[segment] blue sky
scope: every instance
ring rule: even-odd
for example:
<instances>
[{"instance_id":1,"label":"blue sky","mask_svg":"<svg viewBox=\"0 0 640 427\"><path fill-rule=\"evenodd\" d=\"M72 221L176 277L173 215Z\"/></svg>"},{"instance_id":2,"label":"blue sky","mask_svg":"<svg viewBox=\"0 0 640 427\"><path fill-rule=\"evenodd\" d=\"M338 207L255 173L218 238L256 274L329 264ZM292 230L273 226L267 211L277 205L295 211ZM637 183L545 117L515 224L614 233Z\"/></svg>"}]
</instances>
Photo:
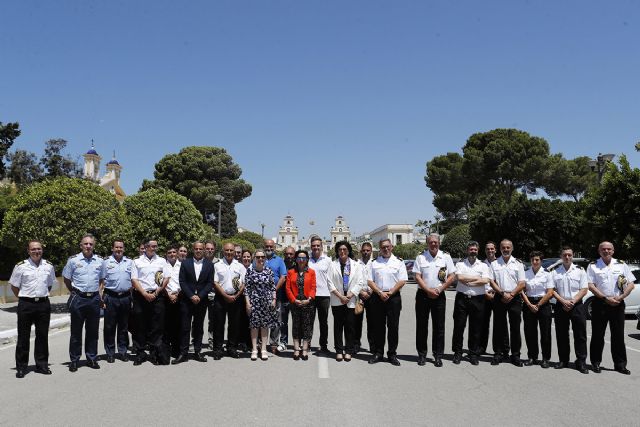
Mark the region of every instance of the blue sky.
<instances>
[{"instance_id":1,"label":"blue sky","mask_svg":"<svg viewBox=\"0 0 640 427\"><path fill-rule=\"evenodd\" d=\"M460 150L471 133L512 126L548 140L552 151L571 157L607 152L627 154L633 166L640 166L640 155L632 148L640 139L640 3L633 1L265 1L102 1L6 1L2 3L0 90L0 122L20 121L22 135L14 146L41 153L46 139L63 138L69 141L68 152L76 157L87 151L93 138L105 164L114 149L123 168L122 186L129 195L136 192L144 178L152 178L154 164L165 155L190 145L224 146L243 170L243 178L253 185L253 195L236 206L239 225L260 232L260 222L266 223L265 235L275 235L284 215L293 214L306 237L311 231L327 236L336 215L343 215L357 235L385 223L411 223L433 217L432 196L424 184L425 163L436 155Z\"/></svg>"}]
</instances>

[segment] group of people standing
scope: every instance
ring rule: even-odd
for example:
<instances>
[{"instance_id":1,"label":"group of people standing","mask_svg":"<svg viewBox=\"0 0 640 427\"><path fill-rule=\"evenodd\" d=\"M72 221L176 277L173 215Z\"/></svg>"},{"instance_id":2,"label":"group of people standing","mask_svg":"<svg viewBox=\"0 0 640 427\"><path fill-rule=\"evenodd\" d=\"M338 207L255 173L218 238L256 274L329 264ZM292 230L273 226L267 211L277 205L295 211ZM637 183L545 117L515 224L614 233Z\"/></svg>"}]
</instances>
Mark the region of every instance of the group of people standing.
<instances>
[{"instance_id":1,"label":"group of people standing","mask_svg":"<svg viewBox=\"0 0 640 427\"><path fill-rule=\"evenodd\" d=\"M209 345L214 361L226 356L238 359L241 349L251 347L251 360L268 360L268 346L274 355L287 350L290 312L294 360L308 360L316 316L319 324L319 352L328 353L328 314L331 307L336 362L348 362L360 351L365 312L371 365L384 360L385 348L389 363L400 366L397 353L400 314L402 307L401 290L408 280L405 263L394 255L390 239L379 241L379 256L373 259L371 242L362 244L358 261L348 241L335 243L335 261L323 253L322 238L311 237L311 252L285 247L284 259L275 254L275 243L268 238L255 254L227 242L222 248L223 259L215 258L215 242L194 242L190 251L184 246L169 246L164 257L157 255L158 241L147 238L139 247L140 256L132 260L125 256L125 241L113 240L111 257L104 259L94 253L95 237L86 234L80 241L81 252L69 258L61 275L70 293L68 304L71 319L69 372L79 368L84 333L84 351L88 368L98 369L98 343L100 310L104 310L104 347L107 363L133 358L133 363L178 364L193 360L206 363L207 357L202 353L205 321L208 312ZM490 321L493 313L493 366L507 358L516 366L539 364L548 369L551 356L551 323L554 316L559 358L557 369L569 366L569 323L573 328L577 370L586 374L586 314L581 301L589 287L597 299L593 306L593 332L590 348L592 371L600 373L605 329L610 324L614 369L628 375L624 338L624 299L633 288L634 277L625 263L613 258L613 244L604 241L598 247L601 258L586 270L572 263L573 251L567 246L561 252L562 264L550 273L541 268L542 253L531 252L531 268L525 272L523 264L511 255L514 245L508 240L500 241L500 257L496 257L495 243L485 244L486 260L478 260L479 243L469 241L466 258L455 264L447 253L440 250L440 235L428 235L427 249L416 258L413 269L418 287L415 299L417 365L427 363L429 321L431 317L433 365L443 367L445 333L446 289L456 284L452 348L454 365L463 360L463 333L469 322L468 361L475 366L488 346ZM47 337L51 310L48 296L55 279L54 267L43 258L43 244L35 239L28 243L29 258L17 264L9 281L18 300L18 340L16 348L16 377L23 378L27 371L31 325L36 329L35 349L36 373L49 374ZM520 322L523 318L528 359L521 361ZM132 336L133 356L129 356L129 331ZM539 363L538 332L542 357ZM555 298L553 314L550 299Z\"/></svg>"}]
</instances>

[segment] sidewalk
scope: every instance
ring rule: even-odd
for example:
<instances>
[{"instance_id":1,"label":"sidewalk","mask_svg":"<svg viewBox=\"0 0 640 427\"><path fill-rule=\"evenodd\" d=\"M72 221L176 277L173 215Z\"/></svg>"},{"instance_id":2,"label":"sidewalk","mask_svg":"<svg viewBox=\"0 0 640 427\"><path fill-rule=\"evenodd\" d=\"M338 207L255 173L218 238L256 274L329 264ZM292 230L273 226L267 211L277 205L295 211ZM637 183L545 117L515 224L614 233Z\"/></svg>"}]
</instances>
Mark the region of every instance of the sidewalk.
<instances>
[{"instance_id":1,"label":"sidewalk","mask_svg":"<svg viewBox=\"0 0 640 427\"><path fill-rule=\"evenodd\" d=\"M17 336L17 302L0 304L0 346L11 344L16 342ZM53 330L68 327L70 320L66 305L68 299L68 295L61 296L54 296L50 298L51 306L51 312L50 331ZM31 336L34 336L33 327Z\"/></svg>"}]
</instances>

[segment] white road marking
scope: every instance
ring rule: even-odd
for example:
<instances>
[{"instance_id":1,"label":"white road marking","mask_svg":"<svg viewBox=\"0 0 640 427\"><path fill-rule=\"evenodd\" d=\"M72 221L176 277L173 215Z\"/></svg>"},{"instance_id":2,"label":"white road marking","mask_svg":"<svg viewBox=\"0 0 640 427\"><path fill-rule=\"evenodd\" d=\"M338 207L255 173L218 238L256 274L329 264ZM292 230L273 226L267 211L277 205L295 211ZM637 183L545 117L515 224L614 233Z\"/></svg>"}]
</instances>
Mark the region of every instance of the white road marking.
<instances>
[{"instance_id":1,"label":"white road marking","mask_svg":"<svg viewBox=\"0 0 640 427\"><path fill-rule=\"evenodd\" d=\"M328 359L325 357L318 357L318 377L321 379L326 379L330 378L329 371Z\"/></svg>"}]
</instances>

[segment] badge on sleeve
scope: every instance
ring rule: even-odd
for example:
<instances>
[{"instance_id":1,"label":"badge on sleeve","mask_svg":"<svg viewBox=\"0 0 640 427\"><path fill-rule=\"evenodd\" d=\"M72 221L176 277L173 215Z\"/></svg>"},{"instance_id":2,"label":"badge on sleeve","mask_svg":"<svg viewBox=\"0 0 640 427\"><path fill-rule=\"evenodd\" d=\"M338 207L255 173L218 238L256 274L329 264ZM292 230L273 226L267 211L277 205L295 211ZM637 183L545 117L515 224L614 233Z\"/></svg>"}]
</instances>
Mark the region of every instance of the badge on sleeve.
<instances>
[{"instance_id":1,"label":"badge on sleeve","mask_svg":"<svg viewBox=\"0 0 640 427\"><path fill-rule=\"evenodd\" d=\"M155 279L155 283L159 286L162 286L163 280L164 280L162 271L156 271L154 279Z\"/></svg>"},{"instance_id":2,"label":"badge on sleeve","mask_svg":"<svg viewBox=\"0 0 640 427\"><path fill-rule=\"evenodd\" d=\"M623 275L619 275L617 279L616 286L617 284L618 289L622 292L627 284L628 283L626 277Z\"/></svg>"},{"instance_id":3,"label":"badge on sleeve","mask_svg":"<svg viewBox=\"0 0 640 427\"><path fill-rule=\"evenodd\" d=\"M438 279L439 281L444 283L446 279L446 267L441 267L439 270L438 275Z\"/></svg>"}]
</instances>

